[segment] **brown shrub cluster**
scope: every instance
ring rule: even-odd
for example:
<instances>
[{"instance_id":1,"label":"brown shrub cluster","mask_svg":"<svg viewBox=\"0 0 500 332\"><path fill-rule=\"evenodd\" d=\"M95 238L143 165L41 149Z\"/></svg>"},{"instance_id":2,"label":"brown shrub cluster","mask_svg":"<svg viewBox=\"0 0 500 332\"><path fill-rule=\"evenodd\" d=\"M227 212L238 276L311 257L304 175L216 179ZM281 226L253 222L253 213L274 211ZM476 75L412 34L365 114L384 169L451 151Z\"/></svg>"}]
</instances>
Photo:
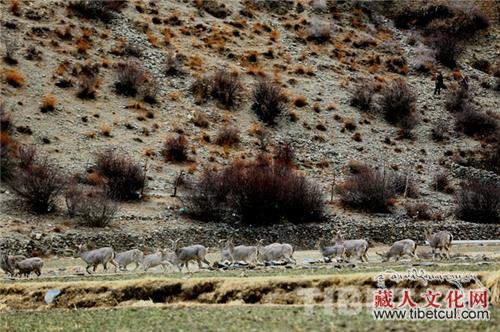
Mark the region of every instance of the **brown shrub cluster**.
<instances>
[{"instance_id":1,"label":"brown shrub cluster","mask_svg":"<svg viewBox=\"0 0 500 332\"><path fill-rule=\"evenodd\" d=\"M142 192L146 185L146 171L144 167L136 162L125 154L121 154L109 149L100 152L96 154L95 165L95 171L105 178L106 194L111 198L118 200L131 200L140 198Z\"/></svg>"},{"instance_id":2,"label":"brown shrub cluster","mask_svg":"<svg viewBox=\"0 0 500 332\"><path fill-rule=\"evenodd\" d=\"M238 74L223 69L219 69L213 75L200 77L194 81L191 87L191 91L199 103L205 102L208 98L212 98L216 100L222 105L230 108L239 103L242 97L243 90L243 86Z\"/></svg>"},{"instance_id":3,"label":"brown shrub cluster","mask_svg":"<svg viewBox=\"0 0 500 332\"><path fill-rule=\"evenodd\" d=\"M155 103L159 88L157 83L150 73L139 64L133 61L119 62L115 67L115 74L116 78L115 87L117 93L122 95L134 97L137 95L141 95L146 102Z\"/></svg>"},{"instance_id":4,"label":"brown shrub cluster","mask_svg":"<svg viewBox=\"0 0 500 332\"><path fill-rule=\"evenodd\" d=\"M385 119L390 123L399 126L403 137L411 137L411 131L418 123L415 106L416 99L410 88L404 80L400 79L396 79L385 86L380 93L381 95L378 101L378 105Z\"/></svg>"},{"instance_id":5,"label":"brown shrub cluster","mask_svg":"<svg viewBox=\"0 0 500 332\"><path fill-rule=\"evenodd\" d=\"M492 223L496 224L500 223L500 184L493 182L470 181L462 183L461 188L457 191L456 196L457 207L455 213L458 218L467 221L478 223Z\"/></svg>"},{"instance_id":6,"label":"brown shrub cluster","mask_svg":"<svg viewBox=\"0 0 500 332\"><path fill-rule=\"evenodd\" d=\"M233 146L237 145L240 141L239 130L235 127L229 126L225 126L221 128L220 128L217 134L216 138L215 143L222 146Z\"/></svg>"},{"instance_id":7,"label":"brown shrub cluster","mask_svg":"<svg viewBox=\"0 0 500 332\"><path fill-rule=\"evenodd\" d=\"M12 189L24 202L31 211L37 214L42 214L47 213L55 209L55 199L60 192L64 189L65 184L65 180L58 167L54 164L45 156L39 156L34 149L26 150L25 156L20 156L22 162L14 169L8 183Z\"/></svg>"},{"instance_id":8,"label":"brown shrub cluster","mask_svg":"<svg viewBox=\"0 0 500 332\"><path fill-rule=\"evenodd\" d=\"M375 92L375 87L373 82L366 80L356 85L352 92L350 103L353 106L363 111L367 111L371 108L373 96Z\"/></svg>"},{"instance_id":9,"label":"brown shrub cluster","mask_svg":"<svg viewBox=\"0 0 500 332\"><path fill-rule=\"evenodd\" d=\"M286 106L287 98L281 86L267 79L260 79L254 86L252 92L252 108L259 118L265 123L272 126L275 122L276 118L286 111L287 107Z\"/></svg>"},{"instance_id":10,"label":"brown shrub cluster","mask_svg":"<svg viewBox=\"0 0 500 332\"><path fill-rule=\"evenodd\" d=\"M455 118L455 129L469 136L484 138L493 135L498 131L499 127L498 121L492 113L482 110L480 106L475 103L470 88L462 84L459 86L452 86L447 94L445 104L445 108L448 112L452 113Z\"/></svg>"},{"instance_id":11,"label":"brown shrub cluster","mask_svg":"<svg viewBox=\"0 0 500 332\"><path fill-rule=\"evenodd\" d=\"M163 149L162 149L161 153L164 157L166 161L182 162L187 160L188 141L184 135L180 134L175 137L171 137L167 139L164 143Z\"/></svg>"},{"instance_id":12,"label":"brown shrub cluster","mask_svg":"<svg viewBox=\"0 0 500 332\"><path fill-rule=\"evenodd\" d=\"M452 68L456 66L457 60L464 47L465 43L480 31L489 28L488 18L481 12L477 6L467 2L434 2L432 1L424 4L420 2L410 3L401 7L395 15L394 20L397 27L406 29L412 26L421 30L427 38L427 42L435 51L436 55L436 59L444 65Z\"/></svg>"},{"instance_id":13,"label":"brown shrub cluster","mask_svg":"<svg viewBox=\"0 0 500 332\"><path fill-rule=\"evenodd\" d=\"M418 189L412 178L408 176L402 176L396 173L385 170L376 170L365 164L357 162L348 164L350 169L350 173L347 178L336 186L336 191L340 196L343 203L350 207L370 212L389 212L389 208L394 200L397 194L402 194L408 197L418 197Z\"/></svg>"},{"instance_id":14,"label":"brown shrub cluster","mask_svg":"<svg viewBox=\"0 0 500 332\"><path fill-rule=\"evenodd\" d=\"M285 220L296 223L322 220L324 205L322 194L318 186L282 163L271 163L265 156L246 163L236 162L219 171L207 170L195 185L195 189L189 200L189 212L196 218L207 221L217 221L235 212L244 223L256 225L272 224Z\"/></svg>"},{"instance_id":15,"label":"brown shrub cluster","mask_svg":"<svg viewBox=\"0 0 500 332\"><path fill-rule=\"evenodd\" d=\"M106 193L101 190L91 189L85 189L75 183L67 188L64 195L68 214L70 218L77 218L79 225L91 227L105 227L109 225L118 211L118 205L106 196Z\"/></svg>"}]
</instances>

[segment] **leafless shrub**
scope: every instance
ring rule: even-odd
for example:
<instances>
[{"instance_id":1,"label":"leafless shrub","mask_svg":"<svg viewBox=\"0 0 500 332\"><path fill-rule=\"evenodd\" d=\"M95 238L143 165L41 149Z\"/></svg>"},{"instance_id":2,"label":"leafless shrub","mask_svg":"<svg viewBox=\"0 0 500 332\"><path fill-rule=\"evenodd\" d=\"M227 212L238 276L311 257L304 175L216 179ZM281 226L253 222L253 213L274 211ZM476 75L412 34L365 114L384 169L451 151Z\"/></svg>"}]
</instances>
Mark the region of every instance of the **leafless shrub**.
<instances>
[{"instance_id":1,"label":"leafless shrub","mask_svg":"<svg viewBox=\"0 0 500 332\"><path fill-rule=\"evenodd\" d=\"M441 142L447 139L449 134L449 127L448 123L449 121L445 119L441 119L436 122L436 123L431 130L431 135L432 139L436 142Z\"/></svg>"},{"instance_id":2,"label":"leafless shrub","mask_svg":"<svg viewBox=\"0 0 500 332\"><path fill-rule=\"evenodd\" d=\"M478 223L489 223L498 224L500 221L500 186L494 182L489 182L469 181L463 183L456 194L457 208L455 213L456 213L457 218L467 221Z\"/></svg>"},{"instance_id":3,"label":"leafless shrub","mask_svg":"<svg viewBox=\"0 0 500 332\"><path fill-rule=\"evenodd\" d=\"M197 103L200 104L204 102L210 97L211 85L211 80L209 76L201 76L196 79L192 84L190 89Z\"/></svg>"},{"instance_id":4,"label":"leafless shrub","mask_svg":"<svg viewBox=\"0 0 500 332\"><path fill-rule=\"evenodd\" d=\"M66 205L68 215L71 219L76 216L79 208L79 204L81 203L84 189L76 183L70 183L66 188L64 192L65 203Z\"/></svg>"},{"instance_id":5,"label":"leafless shrub","mask_svg":"<svg viewBox=\"0 0 500 332\"><path fill-rule=\"evenodd\" d=\"M229 107L235 106L241 99L243 91L243 87L237 73L231 73L225 70L220 69L210 76L203 76L196 79L191 86L191 90L197 102L202 103L210 97L214 98L223 105Z\"/></svg>"},{"instance_id":6,"label":"leafless shrub","mask_svg":"<svg viewBox=\"0 0 500 332\"><path fill-rule=\"evenodd\" d=\"M239 131L237 128L229 126L225 126L221 128L220 128L217 134L216 138L215 143L222 146L232 146L236 145L240 142Z\"/></svg>"},{"instance_id":7,"label":"leafless shrub","mask_svg":"<svg viewBox=\"0 0 500 332\"><path fill-rule=\"evenodd\" d=\"M472 67L476 69L486 73L490 73L491 69L491 65L489 61L485 59L477 59L472 63Z\"/></svg>"},{"instance_id":8,"label":"leafless shrub","mask_svg":"<svg viewBox=\"0 0 500 332\"><path fill-rule=\"evenodd\" d=\"M196 111L193 116L192 121L193 122L195 126L202 128L207 128L209 124L209 122L207 118L202 112L198 111Z\"/></svg>"},{"instance_id":9,"label":"leafless shrub","mask_svg":"<svg viewBox=\"0 0 500 332\"><path fill-rule=\"evenodd\" d=\"M468 106L473 103L473 98L469 90L463 86L455 87L457 86L452 86L448 91L447 96L446 94L445 108L448 112L453 113L458 113L463 111Z\"/></svg>"},{"instance_id":10,"label":"leafless shrub","mask_svg":"<svg viewBox=\"0 0 500 332\"><path fill-rule=\"evenodd\" d=\"M395 189L390 185L388 172L382 171L378 171L368 167L362 167L357 173L349 175L347 179L336 186L336 191L341 197L341 201L345 204L351 207L371 212L389 212L389 200L395 197L396 193Z\"/></svg>"},{"instance_id":11,"label":"leafless shrub","mask_svg":"<svg viewBox=\"0 0 500 332\"><path fill-rule=\"evenodd\" d=\"M418 197L418 189L412 177L408 176L403 176L393 172L385 170L377 170L365 164L357 162L353 163L352 162L348 165L351 171L347 178L336 186L336 191L341 197L341 201L345 204L354 208L371 212L389 212L389 208L397 194L405 195L408 197Z\"/></svg>"},{"instance_id":12,"label":"leafless shrub","mask_svg":"<svg viewBox=\"0 0 500 332\"><path fill-rule=\"evenodd\" d=\"M37 158L37 150L35 146L31 145L27 146L28 145L23 145L18 148L17 155L18 163L18 167L22 169L27 169L32 166L35 162Z\"/></svg>"},{"instance_id":13,"label":"leafless shrub","mask_svg":"<svg viewBox=\"0 0 500 332\"><path fill-rule=\"evenodd\" d=\"M480 110L475 108L472 104L466 104L462 106L462 111L455 114L455 126L456 130L465 134L469 136L486 137L497 132L499 128L498 123L494 116L487 112L484 112Z\"/></svg>"},{"instance_id":14,"label":"leafless shrub","mask_svg":"<svg viewBox=\"0 0 500 332\"><path fill-rule=\"evenodd\" d=\"M259 118L268 125L272 125L275 123L275 119L281 114L286 111L286 101L287 99L281 86L267 79L261 79L254 85L252 93L252 108Z\"/></svg>"},{"instance_id":15,"label":"leafless shrub","mask_svg":"<svg viewBox=\"0 0 500 332\"><path fill-rule=\"evenodd\" d=\"M419 191L418 186L413 176L409 172L405 175L395 172L389 172L388 178L388 182L390 186L394 189L397 194L403 195L406 197L415 198L419 197Z\"/></svg>"},{"instance_id":16,"label":"leafless shrub","mask_svg":"<svg viewBox=\"0 0 500 332\"><path fill-rule=\"evenodd\" d=\"M99 81L97 76L95 74L91 74L81 73L79 76L78 88L77 97L81 99L95 99L98 85Z\"/></svg>"},{"instance_id":17,"label":"leafless shrub","mask_svg":"<svg viewBox=\"0 0 500 332\"><path fill-rule=\"evenodd\" d=\"M441 192L449 193L453 193L455 191L454 190L450 183L449 176L447 172L438 172L440 173L436 173L433 177L432 183L431 185L434 190Z\"/></svg>"},{"instance_id":18,"label":"leafless shrub","mask_svg":"<svg viewBox=\"0 0 500 332\"><path fill-rule=\"evenodd\" d=\"M451 36L447 34L437 33L429 38L429 43L434 50L436 59L444 65L450 68L456 67L458 59L464 49L464 45L462 41L458 40L455 36Z\"/></svg>"},{"instance_id":19,"label":"leafless shrub","mask_svg":"<svg viewBox=\"0 0 500 332\"><path fill-rule=\"evenodd\" d=\"M8 132L4 131L0 131L0 179L2 182L10 180L13 172L14 172L16 166L15 155L15 144L11 138Z\"/></svg>"},{"instance_id":20,"label":"leafless shrub","mask_svg":"<svg viewBox=\"0 0 500 332\"><path fill-rule=\"evenodd\" d=\"M24 200L27 205L34 212L38 214L43 214L52 211L55 207L55 197L63 190L65 182L57 166L51 163L47 157L42 157L36 157L36 159L29 167L23 168L16 168L9 184L12 189L20 198Z\"/></svg>"},{"instance_id":21,"label":"leafless shrub","mask_svg":"<svg viewBox=\"0 0 500 332\"><path fill-rule=\"evenodd\" d=\"M127 42L124 44L123 53L128 56L132 56L137 58L141 58L143 56L143 52L140 44L131 42Z\"/></svg>"},{"instance_id":22,"label":"leafless shrub","mask_svg":"<svg viewBox=\"0 0 500 332\"><path fill-rule=\"evenodd\" d=\"M115 86L117 93L127 96L135 97L139 93L143 86L148 80L148 75L144 69L137 63L132 61L118 63L115 67L115 73L116 79Z\"/></svg>"},{"instance_id":23,"label":"leafless shrub","mask_svg":"<svg viewBox=\"0 0 500 332\"><path fill-rule=\"evenodd\" d=\"M166 161L173 161L182 162L187 160L187 152L188 144L187 140L185 136L181 134L177 136L168 138L165 142L163 148L161 152L164 157Z\"/></svg>"},{"instance_id":24,"label":"leafless shrub","mask_svg":"<svg viewBox=\"0 0 500 332\"><path fill-rule=\"evenodd\" d=\"M271 224L284 219L295 223L322 220L324 205L321 192L317 186L302 176L295 173L292 168L256 161L244 164L236 162L220 171L207 171L197 183L196 190L190 198L190 211L196 218L207 221L217 220L229 212L233 211L239 215L243 222L253 224Z\"/></svg>"},{"instance_id":25,"label":"leafless shrub","mask_svg":"<svg viewBox=\"0 0 500 332\"><path fill-rule=\"evenodd\" d=\"M295 152L291 145L287 143L278 146L274 154L274 156L275 164L281 166L292 167L295 161Z\"/></svg>"},{"instance_id":26,"label":"leafless shrub","mask_svg":"<svg viewBox=\"0 0 500 332\"><path fill-rule=\"evenodd\" d=\"M405 136L408 136L412 128L417 124L418 120L415 113L415 102L416 100L414 95L404 80L400 79L396 79L384 87L381 92L381 96L378 102L379 107L385 118L389 123L399 125L403 131L406 131Z\"/></svg>"},{"instance_id":27,"label":"leafless shrub","mask_svg":"<svg viewBox=\"0 0 500 332\"><path fill-rule=\"evenodd\" d=\"M96 154L96 164L95 168L105 179L108 196L114 199L121 200L129 200L139 198L146 184L146 171L144 167L137 163L128 156L124 154L120 154L108 149Z\"/></svg>"},{"instance_id":28,"label":"leafless shrub","mask_svg":"<svg viewBox=\"0 0 500 332\"><path fill-rule=\"evenodd\" d=\"M76 213L79 219L79 224L90 227L106 227L112 221L118 210L118 205L107 197L103 191L93 191L85 192L80 198L81 200L78 204Z\"/></svg>"},{"instance_id":29,"label":"leafless shrub","mask_svg":"<svg viewBox=\"0 0 500 332\"><path fill-rule=\"evenodd\" d=\"M243 87L240 80L239 76L235 73L231 73L221 69L216 72L212 77L211 82L211 93L212 97L219 101L222 105L230 107L235 105L239 100L243 91Z\"/></svg>"},{"instance_id":30,"label":"leafless shrub","mask_svg":"<svg viewBox=\"0 0 500 332\"><path fill-rule=\"evenodd\" d=\"M352 93L350 104L355 107L361 110L366 111L371 108L372 99L375 92L375 88L373 82L369 81L365 81L356 85Z\"/></svg>"}]
</instances>

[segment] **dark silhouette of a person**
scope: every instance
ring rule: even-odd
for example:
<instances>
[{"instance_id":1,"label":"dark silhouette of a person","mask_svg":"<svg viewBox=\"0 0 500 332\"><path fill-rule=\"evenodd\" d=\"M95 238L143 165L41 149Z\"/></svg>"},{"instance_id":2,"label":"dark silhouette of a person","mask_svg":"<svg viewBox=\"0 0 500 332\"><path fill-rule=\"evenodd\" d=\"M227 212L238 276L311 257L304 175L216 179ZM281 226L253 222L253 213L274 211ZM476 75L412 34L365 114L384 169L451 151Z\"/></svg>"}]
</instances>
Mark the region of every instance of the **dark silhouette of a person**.
<instances>
[{"instance_id":1,"label":"dark silhouette of a person","mask_svg":"<svg viewBox=\"0 0 500 332\"><path fill-rule=\"evenodd\" d=\"M444 84L444 78L442 74L440 72L436 78L436 82L435 86L434 95L440 95L440 92L441 88L446 89L446 87Z\"/></svg>"}]
</instances>

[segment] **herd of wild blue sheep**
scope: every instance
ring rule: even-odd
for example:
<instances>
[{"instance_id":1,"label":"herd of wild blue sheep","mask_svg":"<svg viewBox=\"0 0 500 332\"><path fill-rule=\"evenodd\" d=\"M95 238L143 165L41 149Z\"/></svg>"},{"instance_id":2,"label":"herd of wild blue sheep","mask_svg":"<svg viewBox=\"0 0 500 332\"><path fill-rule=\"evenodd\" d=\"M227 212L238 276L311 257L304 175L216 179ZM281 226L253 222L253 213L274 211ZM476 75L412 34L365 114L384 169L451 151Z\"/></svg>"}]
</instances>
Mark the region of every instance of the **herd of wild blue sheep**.
<instances>
[{"instance_id":1,"label":"herd of wild blue sheep","mask_svg":"<svg viewBox=\"0 0 500 332\"><path fill-rule=\"evenodd\" d=\"M106 272L108 263L115 267L115 271L120 270L125 271L129 265L135 264L135 270L142 266L144 271L161 265L165 272L168 266L176 266L181 272L184 265L189 272L188 262L195 261L201 269L203 264L210 265L206 258L207 250L205 246L197 244L179 248L178 240L172 242L172 249L160 249L153 253L145 256L142 251L135 249L117 253L110 247L88 250L87 245L78 245L78 255L86 264L86 271L91 274L90 267L95 272L98 265L102 265ZM288 264L296 264L293 257L294 249L291 244L283 243L274 243L264 246L261 239L256 246L239 245L235 247L233 241L229 239L221 251L221 260L229 265L240 264L248 264L255 265L260 263L281 262ZM368 262L367 253L370 244L364 239L345 240L338 232L331 246L323 237L318 242L318 246L321 256L325 258L335 258L339 260L346 260L350 258L356 258L363 262ZM28 258L22 255L0 255L0 267L3 271L12 276L28 276L33 272L39 277L44 263L40 257L34 257ZM449 259L449 251L453 238L452 234L446 230L435 233L426 230L425 236L431 250L433 260L437 253L443 259L442 252ZM404 239L393 243L387 252L378 254L384 262L394 258L397 262L403 255L418 259L416 252L416 242L410 239Z\"/></svg>"}]
</instances>

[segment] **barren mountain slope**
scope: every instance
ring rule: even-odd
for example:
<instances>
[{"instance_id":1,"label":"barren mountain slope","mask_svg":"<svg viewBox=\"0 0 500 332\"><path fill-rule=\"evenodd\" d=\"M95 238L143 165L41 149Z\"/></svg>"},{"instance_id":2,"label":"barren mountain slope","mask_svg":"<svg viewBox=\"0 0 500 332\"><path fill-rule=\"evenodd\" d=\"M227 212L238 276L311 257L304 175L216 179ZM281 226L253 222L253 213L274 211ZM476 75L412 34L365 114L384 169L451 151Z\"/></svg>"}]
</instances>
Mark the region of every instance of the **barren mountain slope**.
<instances>
[{"instance_id":1,"label":"barren mountain slope","mask_svg":"<svg viewBox=\"0 0 500 332\"><path fill-rule=\"evenodd\" d=\"M430 51L416 31L396 29L389 19L346 4L331 5L331 1L297 1L288 9L286 5L271 7L252 6L250 1L131 1L108 22L80 17L62 1L1 1L1 36L10 45L15 45L17 64L2 63L1 102L10 113L17 129L11 136L19 144L33 144L53 158L65 173L86 175L86 171L94 162L95 153L110 148L123 151L147 166L148 183L143 201L121 203L118 219L108 227L127 232L146 232L163 227L166 223L183 227L196 223L178 212L183 205L179 199L170 197L176 177L183 169L193 180L206 168L221 167L237 159L253 159L259 152L259 141L256 132L265 127L269 132L269 152L283 143L289 143L295 151L297 169L320 185L329 201L332 181L341 181L351 160L365 162L373 166L390 168L415 179L420 193L418 198L397 198L391 215L373 215L344 208L335 196L327 213L341 220L364 220L373 222L406 219L404 205L409 202L426 202L438 219L453 220L454 196L432 190L431 184L434 174L449 168L455 176L455 163L462 161L488 145L488 141L471 138L454 130L453 117L444 107L446 93L433 95L435 74L441 71L449 88L468 75L475 101L498 117L499 99L494 76L473 68L472 63L479 58L497 62L499 57L498 17L491 18L489 30L478 35L459 59L459 68L453 71L430 59L428 74L416 69ZM410 138L401 138L398 127L390 124L375 112L363 112L350 105L351 93L357 82L370 77L381 86L397 78L405 78L415 96L419 121ZM42 217L24 212L11 190L2 183L0 220L2 237L13 234L28 235L35 233L63 232L76 228L66 215L62 198L59 210ZM212 100L201 103L193 96L190 88L195 79L220 69L237 72L245 90L236 106L227 108ZM253 84L261 77L277 80L285 89L289 100L287 112L279 117L275 126L266 127L252 111L251 93ZM116 64L127 60L139 62L154 78L159 86L155 104L146 102L140 97L126 97L115 92ZM179 163L165 160L160 151L166 139L179 134L185 134L189 145L188 161ZM93 66L98 69L98 83L95 99L82 99L77 96L82 72ZM217 133L227 125L239 129L240 142L235 146L222 146L215 144ZM171 75L165 71L165 61L170 51L183 60L182 73ZM441 143L431 138L432 129L444 131L443 124L449 125L449 138ZM13 69L25 80L16 87L6 81L6 74ZM55 96L55 110L42 113L41 106L48 96ZM209 122L205 129L194 124L201 113ZM40 52L42 58L29 60L26 55L35 53L30 47ZM327 41L317 39L325 27L328 31ZM458 185L459 177L451 181Z\"/></svg>"}]
</instances>

